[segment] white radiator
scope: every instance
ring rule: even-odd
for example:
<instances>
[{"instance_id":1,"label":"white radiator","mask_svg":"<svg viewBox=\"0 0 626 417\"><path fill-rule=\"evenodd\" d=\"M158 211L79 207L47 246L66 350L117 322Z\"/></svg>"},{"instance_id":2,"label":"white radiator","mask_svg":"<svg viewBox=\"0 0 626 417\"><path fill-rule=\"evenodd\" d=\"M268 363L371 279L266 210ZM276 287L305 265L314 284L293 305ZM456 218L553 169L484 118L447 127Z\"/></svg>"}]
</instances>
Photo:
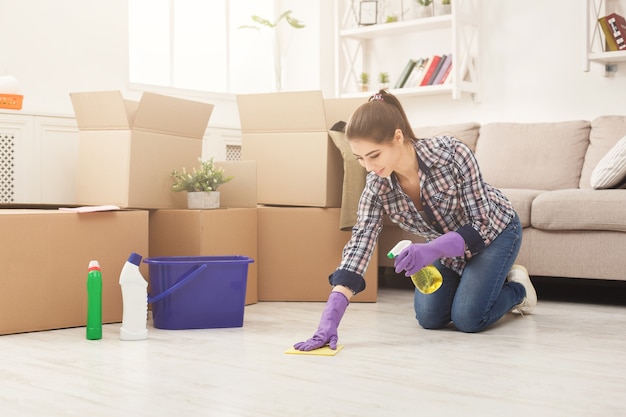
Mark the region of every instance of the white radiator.
<instances>
[{"instance_id":1,"label":"white radiator","mask_svg":"<svg viewBox=\"0 0 626 417\"><path fill-rule=\"evenodd\" d=\"M15 136L11 133L4 133L0 132L0 203L10 203L14 202L15 192Z\"/></svg>"}]
</instances>

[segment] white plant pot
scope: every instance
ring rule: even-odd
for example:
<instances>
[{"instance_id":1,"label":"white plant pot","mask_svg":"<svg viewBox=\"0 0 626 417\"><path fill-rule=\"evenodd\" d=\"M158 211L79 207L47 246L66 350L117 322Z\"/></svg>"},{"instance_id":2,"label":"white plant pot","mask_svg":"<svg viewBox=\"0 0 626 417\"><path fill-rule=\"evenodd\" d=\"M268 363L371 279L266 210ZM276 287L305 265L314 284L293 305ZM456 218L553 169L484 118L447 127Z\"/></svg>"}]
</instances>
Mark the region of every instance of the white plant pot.
<instances>
[{"instance_id":1,"label":"white plant pot","mask_svg":"<svg viewBox=\"0 0 626 417\"><path fill-rule=\"evenodd\" d=\"M188 192L187 195L188 209L214 209L220 207L220 193L216 191L212 191L210 192Z\"/></svg>"},{"instance_id":2,"label":"white plant pot","mask_svg":"<svg viewBox=\"0 0 626 417\"><path fill-rule=\"evenodd\" d=\"M434 5L431 3L430 5L426 6L421 5L415 1L413 1L412 6L412 14L414 19L426 18L427 17L432 17L434 13Z\"/></svg>"},{"instance_id":3,"label":"white plant pot","mask_svg":"<svg viewBox=\"0 0 626 417\"><path fill-rule=\"evenodd\" d=\"M435 0L435 7L434 12L435 16L451 14L451 4L442 4L437 0Z\"/></svg>"}]
</instances>

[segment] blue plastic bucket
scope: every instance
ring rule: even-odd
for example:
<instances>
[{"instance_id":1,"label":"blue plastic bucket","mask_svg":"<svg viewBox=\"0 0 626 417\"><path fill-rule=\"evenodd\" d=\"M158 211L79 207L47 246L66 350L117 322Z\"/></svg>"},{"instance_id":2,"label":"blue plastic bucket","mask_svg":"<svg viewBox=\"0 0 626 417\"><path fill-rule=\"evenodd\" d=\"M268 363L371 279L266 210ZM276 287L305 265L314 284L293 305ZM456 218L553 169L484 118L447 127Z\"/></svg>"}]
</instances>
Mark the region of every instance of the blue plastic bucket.
<instances>
[{"instance_id":1,"label":"blue plastic bucket","mask_svg":"<svg viewBox=\"0 0 626 417\"><path fill-rule=\"evenodd\" d=\"M156 257L143 259L149 266L150 294L147 301L152 304L153 324L155 328L173 330L236 327L243 327L243 322L248 266L254 260L244 256L210 256L184 257Z\"/></svg>"}]
</instances>

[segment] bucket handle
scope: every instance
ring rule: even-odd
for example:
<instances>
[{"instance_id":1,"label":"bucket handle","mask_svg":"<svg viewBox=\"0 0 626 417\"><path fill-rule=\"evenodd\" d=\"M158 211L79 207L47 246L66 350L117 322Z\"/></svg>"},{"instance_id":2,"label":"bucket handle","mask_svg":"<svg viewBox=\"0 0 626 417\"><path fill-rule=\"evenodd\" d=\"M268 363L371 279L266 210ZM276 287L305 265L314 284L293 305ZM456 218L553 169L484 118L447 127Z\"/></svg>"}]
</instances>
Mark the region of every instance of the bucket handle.
<instances>
[{"instance_id":1,"label":"bucket handle","mask_svg":"<svg viewBox=\"0 0 626 417\"><path fill-rule=\"evenodd\" d=\"M196 276L205 269L207 268L207 263L200 265L184 274L169 288L165 290L153 297L148 296L148 303L152 304L161 300L180 288Z\"/></svg>"}]
</instances>

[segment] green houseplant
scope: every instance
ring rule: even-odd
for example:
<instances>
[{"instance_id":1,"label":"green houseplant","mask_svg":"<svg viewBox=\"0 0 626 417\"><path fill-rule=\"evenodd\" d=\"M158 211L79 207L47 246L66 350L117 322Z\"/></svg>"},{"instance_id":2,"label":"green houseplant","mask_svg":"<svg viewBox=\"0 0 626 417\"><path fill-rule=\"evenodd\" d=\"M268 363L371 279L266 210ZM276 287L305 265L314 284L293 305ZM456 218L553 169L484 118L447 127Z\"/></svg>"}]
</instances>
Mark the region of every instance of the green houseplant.
<instances>
[{"instance_id":1,"label":"green houseplant","mask_svg":"<svg viewBox=\"0 0 626 417\"><path fill-rule=\"evenodd\" d=\"M384 89L388 87L389 82L390 78L388 73L386 72L381 72L380 71L379 76L380 89Z\"/></svg>"},{"instance_id":2,"label":"green houseplant","mask_svg":"<svg viewBox=\"0 0 626 417\"><path fill-rule=\"evenodd\" d=\"M414 18L421 18L430 17L434 15L434 7L433 0L415 0L413 4L413 12Z\"/></svg>"},{"instance_id":3,"label":"green houseplant","mask_svg":"<svg viewBox=\"0 0 626 417\"><path fill-rule=\"evenodd\" d=\"M252 15L251 18L254 24L250 25L242 25L237 28L240 29L249 29L260 30L264 28L272 30L276 28L283 20L288 23L289 26L295 30L305 28L305 25L299 20L291 15L292 11L288 10L279 15L273 22L268 19L256 15ZM274 61L275 83L275 87L276 91L282 91L282 63L283 59L286 55L290 45L293 34L290 36L286 46L282 45L279 35L274 31L272 31L273 40L272 41L272 53Z\"/></svg>"},{"instance_id":4,"label":"green houseplant","mask_svg":"<svg viewBox=\"0 0 626 417\"><path fill-rule=\"evenodd\" d=\"M231 180L233 177L226 177L223 167L215 167L213 157L206 161L199 158L200 167L193 167L190 173L184 166L181 170L173 169L170 175L174 181L170 189L176 192L187 191L188 203L188 208L219 208L219 192L217 191L219 186Z\"/></svg>"},{"instance_id":5,"label":"green houseplant","mask_svg":"<svg viewBox=\"0 0 626 417\"><path fill-rule=\"evenodd\" d=\"M360 85L361 91L369 91L369 74L366 72L362 72L360 75Z\"/></svg>"}]
</instances>

